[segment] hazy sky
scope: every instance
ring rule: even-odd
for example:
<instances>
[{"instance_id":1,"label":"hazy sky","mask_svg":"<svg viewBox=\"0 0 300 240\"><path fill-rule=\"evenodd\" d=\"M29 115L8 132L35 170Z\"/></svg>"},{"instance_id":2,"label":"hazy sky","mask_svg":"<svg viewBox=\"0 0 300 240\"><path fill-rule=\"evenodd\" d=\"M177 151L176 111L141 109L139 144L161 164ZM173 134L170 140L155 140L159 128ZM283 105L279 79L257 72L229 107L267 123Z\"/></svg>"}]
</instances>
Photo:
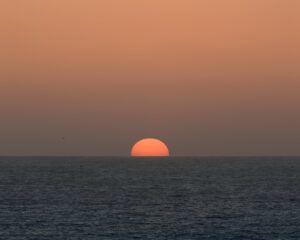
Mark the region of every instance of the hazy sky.
<instances>
[{"instance_id":1,"label":"hazy sky","mask_svg":"<svg viewBox=\"0 0 300 240\"><path fill-rule=\"evenodd\" d=\"M300 155L300 0L153 0L149 1L133 0L2 0L0 7L0 155L129 155L131 145L142 137L158 137L168 144L173 155Z\"/></svg>"}]
</instances>

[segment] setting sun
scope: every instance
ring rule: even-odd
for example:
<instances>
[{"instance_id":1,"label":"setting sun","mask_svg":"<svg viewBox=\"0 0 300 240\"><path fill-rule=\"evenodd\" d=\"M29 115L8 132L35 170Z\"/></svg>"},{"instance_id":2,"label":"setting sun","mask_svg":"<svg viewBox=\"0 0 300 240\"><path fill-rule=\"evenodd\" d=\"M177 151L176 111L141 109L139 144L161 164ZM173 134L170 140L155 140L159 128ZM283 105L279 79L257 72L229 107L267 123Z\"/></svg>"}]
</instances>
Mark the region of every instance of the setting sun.
<instances>
[{"instance_id":1,"label":"setting sun","mask_svg":"<svg viewBox=\"0 0 300 240\"><path fill-rule=\"evenodd\" d=\"M151 138L147 138L139 141L133 146L131 152L131 156L135 157L140 156L169 156L169 150L165 143L157 139Z\"/></svg>"}]
</instances>

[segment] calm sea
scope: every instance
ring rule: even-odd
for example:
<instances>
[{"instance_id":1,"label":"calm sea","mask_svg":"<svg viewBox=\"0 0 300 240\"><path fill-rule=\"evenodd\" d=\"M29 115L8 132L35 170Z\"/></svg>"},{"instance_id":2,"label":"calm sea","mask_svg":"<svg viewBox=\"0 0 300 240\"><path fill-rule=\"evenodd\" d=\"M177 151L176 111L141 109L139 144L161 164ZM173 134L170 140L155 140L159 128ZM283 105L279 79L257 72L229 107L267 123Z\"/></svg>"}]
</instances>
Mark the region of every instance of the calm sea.
<instances>
[{"instance_id":1,"label":"calm sea","mask_svg":"<svg viewBox=\"0 0 300 240\"><path fill-rule=\"evenodd\" d=\"M250 239L254 240L300 239L300 158L275 158L271 157L239 158L224 157L212 158L153 158L145 159L90 157L23 157L1 157L0 162L0 239L33 239L37 240L50 239L76 239L80 240L97 239L114 239L118 240L137 239L148 240L173 239Z\"/></svg>"}]
</instances>

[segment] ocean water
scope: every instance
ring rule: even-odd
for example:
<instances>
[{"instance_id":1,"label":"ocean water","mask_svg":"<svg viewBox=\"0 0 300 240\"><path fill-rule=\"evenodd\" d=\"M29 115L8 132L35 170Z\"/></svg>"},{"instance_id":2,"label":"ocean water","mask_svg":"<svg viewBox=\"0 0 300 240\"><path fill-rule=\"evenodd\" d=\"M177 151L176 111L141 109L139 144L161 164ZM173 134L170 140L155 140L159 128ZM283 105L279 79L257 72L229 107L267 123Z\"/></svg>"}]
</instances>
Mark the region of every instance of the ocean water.
<instances>
[{"instance_id":1,"label":"ocean water","mask_svg":"<svg viewBox=\"0 0 300 240\"><path fill-rule=\"evenodd\" d=\"M22 239L26 240L63 239L88 239L116 239L120 240L135 239L152 240L173 239L249 239L253 240L300 239L300 158L276 158L272 157L240 158L236 157L194 158L146 158L134 159L130 158L78 157L0 157L0 239Z\"/></svg>"}]
</instances>

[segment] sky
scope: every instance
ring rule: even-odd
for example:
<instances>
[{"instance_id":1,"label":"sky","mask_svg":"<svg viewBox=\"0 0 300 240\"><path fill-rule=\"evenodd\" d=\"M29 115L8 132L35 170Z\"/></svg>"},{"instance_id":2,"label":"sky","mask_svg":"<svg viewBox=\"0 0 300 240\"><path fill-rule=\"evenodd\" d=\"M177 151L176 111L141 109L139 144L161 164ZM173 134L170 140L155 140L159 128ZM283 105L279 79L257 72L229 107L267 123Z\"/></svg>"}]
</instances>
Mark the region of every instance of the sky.
<instances>
[{"instance_id":1,"label":"sky","mask_svg":"<svg viewBox=\"0 0 300 240\"><path fill-rule=\"evenodd\" d=\"M300 155L300 0L153 0L149 1L133 0L32 0L20 1L2 0L0 7L0 155L129 155L131 146L140 139L146 137L156 137L166 142L172 155Z\"/></svg>"}]
</instances>

